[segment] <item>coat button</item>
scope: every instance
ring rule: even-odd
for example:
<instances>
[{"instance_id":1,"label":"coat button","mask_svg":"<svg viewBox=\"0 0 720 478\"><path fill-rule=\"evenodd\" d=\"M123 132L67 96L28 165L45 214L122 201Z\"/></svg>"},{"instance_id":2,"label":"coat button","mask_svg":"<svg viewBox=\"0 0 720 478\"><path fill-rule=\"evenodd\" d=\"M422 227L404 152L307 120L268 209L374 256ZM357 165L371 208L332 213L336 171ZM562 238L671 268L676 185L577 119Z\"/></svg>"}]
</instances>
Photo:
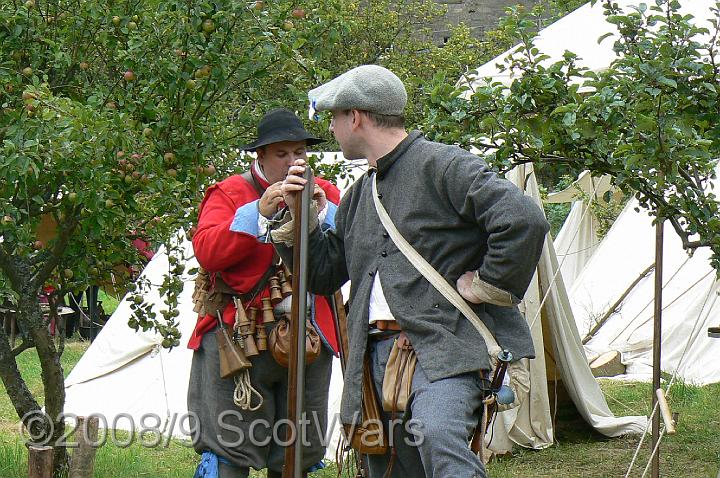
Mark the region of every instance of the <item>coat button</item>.
<instances>
[{"instance_id":1,"label":"coat button","mask_svg":"<svg viewBox=\"0 0 720 478\"><path fill-rule=\"evenodd\" d=\"M387 255L388 255L386 251L382 251L381 254L382 257L387 257Z\"/></svg>"},{"instance_id":2,"label":"coat button","mask_svg":"<svg viewBox=\"0 0 720 478\"><path fill-rule=\"evenodd\" d=\"M386 232L384 232L383 235L384 238L389 238L389 234Z\"/></svg>"},{"instance_id":3,"label":"coat button","mask_svg":"<svg viewBox=\"0 0 720 478\"><path fill-rule=\"evenodd\" d=\"M439 303L438 305L437 303L433 305L433 308L437 308L435 309L439 308Z\"/></svg>"},{"instance_id":4,"label":"coat button","mask_svg":"<svg viewBox=\"0 0 720 478\"><path fill-rule=\"evenodd\" d=\"M383 194L379 193L377 197L379 198L377 199L381 199L383 198Z\"/></svg>"},{"instance_id":5,"label":"coat button","mask_svg":"<svg viewBox=\"0 0 720 478\"><path fill-rule=\"evenodd\" d=\"M371 277L375 276L374 275L374 272L370 271L369 273L368 271L368 275Z\"/></svg>"}]
</instances>

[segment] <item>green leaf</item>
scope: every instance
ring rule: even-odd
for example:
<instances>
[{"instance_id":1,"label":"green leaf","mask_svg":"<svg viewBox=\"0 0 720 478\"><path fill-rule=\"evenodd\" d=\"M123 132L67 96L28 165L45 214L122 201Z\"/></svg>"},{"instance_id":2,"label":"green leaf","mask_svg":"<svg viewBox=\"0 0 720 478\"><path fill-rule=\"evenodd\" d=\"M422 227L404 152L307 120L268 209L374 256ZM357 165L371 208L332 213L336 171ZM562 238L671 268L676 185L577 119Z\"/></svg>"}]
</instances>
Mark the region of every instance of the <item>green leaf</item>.
<instances>
[{"instance_id":1,"label":"green leaf","mask_svg":"<svg viewBox=\"0 0 720 478\"><path fill-rule=\"evenodd\" d=\"M576 114L573 110L573 112L566 112L563 118L563 124L568 127L574 125L576 121Z\"/></svg>"},{"instance_id":2,"label":"green leaf","mask_svg":"<svg viewBox=\"0 0 720 478\"><path fill-rule=\"evenodd\" d=\"M677 88L677 82L674 80L663 76L659 76L657 79L658 82L662 84L673 88Z\"/></svg>"},{"instance_id":3,"label":"green leaf","mask_svg":"<svg viewBox=\"0 0 720 478\"><path fill-rule=\"evenodd\" d=\"M612 31L602 35L598 38L597 43L600 44L601 44L603 40L609 37L612 37L613 35Z\"/></svg>"}]
</instances>

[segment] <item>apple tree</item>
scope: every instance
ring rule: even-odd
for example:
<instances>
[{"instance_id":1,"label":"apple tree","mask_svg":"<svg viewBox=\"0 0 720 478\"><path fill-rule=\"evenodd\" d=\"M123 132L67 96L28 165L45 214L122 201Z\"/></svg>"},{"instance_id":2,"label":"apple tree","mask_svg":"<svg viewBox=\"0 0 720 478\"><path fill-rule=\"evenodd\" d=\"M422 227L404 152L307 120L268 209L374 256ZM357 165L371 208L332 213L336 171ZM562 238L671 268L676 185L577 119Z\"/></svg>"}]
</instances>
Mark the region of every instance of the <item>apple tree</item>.
<instances>
[{"instance_id":1,"label":"apple tree","mask_svg":"<svg viewBox=\"0 0 720 478\"><path fill-rule=\"evenodd\" d=\"M634 194L651 215L668 220L689 252L700 246L712 248L712 266L720 271L720 223L717 199L711 187L720 154L720 108L718 92L720 31L720 5L708 10L709 28L684 15L677 0L657 0L624 10L610 0L602 2L609 28L615 27L620 34L616 39L600 38L619 55L605 71L591 71L579 67L574 53L567 51L562 60L551 64L533 42L535 27L534 19L515 13L504 21L505 30L513 33L519 45L503 66L517 75L509 85L493 82L464 83L459 86L437 83L427 86L429 101L425 103L426 131L434 138L467 146L474 145L485 151L490 162L500 170L506 170L517 164L532 162L539 169L589 170L596 175L612 175L614 184L628 194Z\"/></svg>"},{"instance_id":2,"label":"apple tree","mask_svg":"<svg viewBox=\"0 0 720 478\"><path fill-rule=\"evenodd\" d=\"M272 106L284 106L306 112L306 90L357 64L382 61L400 51L416 54L427 44L411 40L420 23L439 13L430 0L385 1L366 6L340 0L320 2L201 0L117 0L103 3L87 0L11 0L0 4L0 267L0 298L7 308L14 310L21 333L19 344L13 349L4 330L0 327L0 378L18 415L27 428L31 443L53 445L63 433L64 383L59 357L63 349L62 337L52 337L47 326L55 312L44 313L37 298L44 289L54 306L65 294L85 289L88 285L110 283L139 261L131 241L140 237L168 247L171 266L163 285L166 304L158 317L142 299L141 286L131 298L135 314L129 326L159 331L167 348L181 345L176 321L179 278L184 268L171 239L178 230L190 231L205 185L240 169L235 146L253 136L257 119ZM24 351L36 353L41 367L45 398L43 404L28 389L15 360ZM54 451L55 474L59 476L68 463L65 449L59 446ZM427 67L420 58L418 68Z\"/></svg>"}]
</instances>

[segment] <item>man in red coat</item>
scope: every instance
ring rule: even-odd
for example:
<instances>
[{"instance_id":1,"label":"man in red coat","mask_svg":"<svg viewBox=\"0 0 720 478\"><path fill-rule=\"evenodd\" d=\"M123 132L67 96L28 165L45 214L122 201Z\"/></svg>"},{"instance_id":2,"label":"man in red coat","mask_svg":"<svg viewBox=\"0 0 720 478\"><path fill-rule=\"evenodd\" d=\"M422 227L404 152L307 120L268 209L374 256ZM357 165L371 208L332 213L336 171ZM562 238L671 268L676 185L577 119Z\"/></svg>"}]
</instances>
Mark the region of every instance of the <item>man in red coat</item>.
<instances>
[{"instance_id":1,"label":"man in red coat","mask_svg":"<svg viewBox=\"0 0 720 478\"><path fill-rule=\"evenodd\" d=\"M290 165L298 158L306 159L306 147L323 141L311 136L294 113L285 109L277 109L267 113L259 122L257 140L241 148L258 153L248 173L232 176L208 189L200 206L197 230L192 240L196 257L215 287L221 282L244 300L243 307L262 307L262 299L269 296L269 287L264 284L275 257L273 246L265 240L268 221L283 205L280 187ZM239 408L234 400L236 385L232 378L220 379L217 344L214 331L218 325L217 316L209 313L200 317L187 346L194 350L188 393L188 407L194 447L203 457L196 476L247 477L250 469L268 468L268 477L280 477L284 460L284 450L281 444L285 439L285 420L287 416L287 370L276 363L268 350L251 358L250 383L259 395L254 395L248 408ZM320 355L306 370L306 412L310 422L305 434L309 443L303 450L304 466L307 471L320 462L325 454L324 437L327 424L327 398L331 372L331 361L338 348L330 307L325 297L316 296L310 301L311 319L323 342ZM334 228L334 215L339 199L339 190L331 183L317 178L315 196L320 223L326 228ZM221 313L223 321L231 331L235 321L236 306L231 300ZM282 306L289 311L289 303L280 303L275 312ZM211 471L216 465L219 471L217 476Z\"/></svg>"}]
</instances>

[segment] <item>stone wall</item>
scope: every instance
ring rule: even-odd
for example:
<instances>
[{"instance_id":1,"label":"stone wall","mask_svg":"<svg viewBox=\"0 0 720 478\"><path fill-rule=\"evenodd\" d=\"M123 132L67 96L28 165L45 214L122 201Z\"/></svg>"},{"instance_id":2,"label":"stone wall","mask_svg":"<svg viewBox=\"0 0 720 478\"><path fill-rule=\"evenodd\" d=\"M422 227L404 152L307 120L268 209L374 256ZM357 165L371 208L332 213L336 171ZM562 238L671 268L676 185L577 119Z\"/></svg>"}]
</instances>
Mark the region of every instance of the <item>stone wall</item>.
<instances>
[{"instance_id":1,"label":"stone wall","mask_svg":"<svg viewBox=\"0 0 720 478\"><path fill-rule=\"evenodd\" d=\"M495 28L506 8L520 4L530 7L539 0L434 0L438 3L446 6L448 11L444 18L439 19L432 25L433 35L433 41L437 44L443 44L449 35L449 25L456 25L462 22L470 27L474 36L479 36L485 31Z\"/></svg>"}]
</instances>

